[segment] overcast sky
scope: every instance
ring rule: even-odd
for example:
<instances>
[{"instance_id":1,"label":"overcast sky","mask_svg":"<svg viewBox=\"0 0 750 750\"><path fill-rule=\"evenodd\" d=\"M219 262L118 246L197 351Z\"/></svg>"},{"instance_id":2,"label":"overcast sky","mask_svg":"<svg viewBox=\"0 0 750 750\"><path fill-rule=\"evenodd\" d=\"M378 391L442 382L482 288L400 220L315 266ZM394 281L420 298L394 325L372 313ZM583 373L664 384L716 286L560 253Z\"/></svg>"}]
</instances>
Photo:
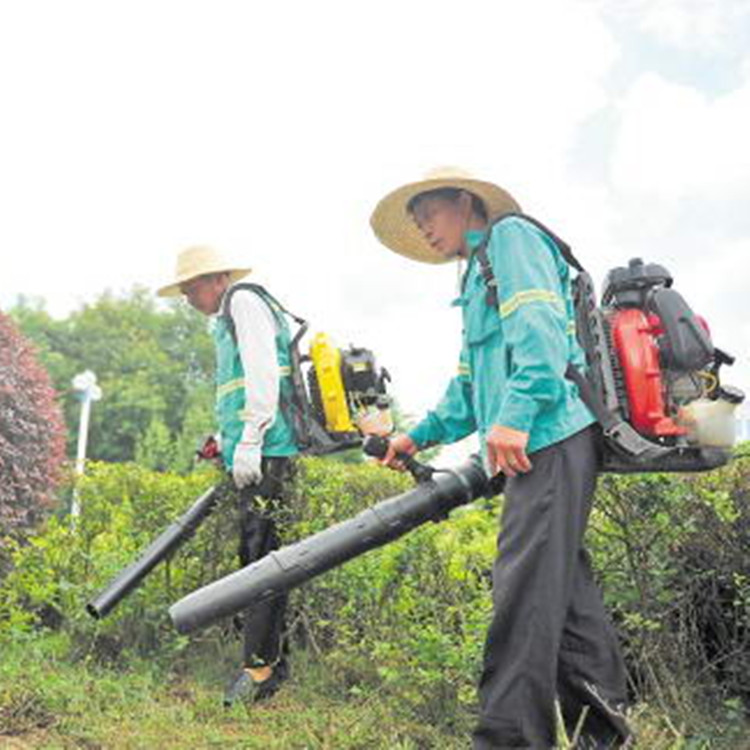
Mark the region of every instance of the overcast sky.
<instances>
[{"instance_id":1,"label":"overcast sky","mask_svg":"<svg viewBox=\"0 0 750 750\"><path fill-rule=\"evenodd\" d=\"M716 344L738 355L738 364L725 377L750 391L750 4L745 0L460 0L269 2L39 2L28 0L0 4L0 307L10 306L19 294L42 297L53 315L64 315L109 289L119 293L139 284L154 288L171 280L175 254L188 243L211 242L255 269L255 276L293 309L344 344L369 345L394 377L394 391L406 410L417 414L436 402L455 369L460 322L449 305L456 286L456 266L427 267L394 255L378 244L369 230L368 216L382 194L438 165L458 165L509 190L525 209L565 237L599 283L607 269L637 255L667 265L690 304L710 322Z\"/></svg>"}]
</instances>

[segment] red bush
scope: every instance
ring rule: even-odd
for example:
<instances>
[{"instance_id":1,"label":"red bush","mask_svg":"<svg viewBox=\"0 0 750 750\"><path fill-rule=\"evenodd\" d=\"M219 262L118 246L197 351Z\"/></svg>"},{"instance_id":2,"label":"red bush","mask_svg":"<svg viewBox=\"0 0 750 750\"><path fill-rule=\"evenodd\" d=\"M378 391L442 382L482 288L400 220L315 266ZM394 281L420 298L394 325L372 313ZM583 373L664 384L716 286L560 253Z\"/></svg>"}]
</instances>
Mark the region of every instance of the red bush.
<instances>
[{"instance_id":1,"label":"red bush","mask_svg":"<svg viewBox=\"0 0 750 750\"><path fill-rule=\"evenodd\" d=\"M38 364L34 348L20 333L10 318L0 313L0 533L32 525L51 502L51 493L59 477L65 449L63 417L46 370Z\"/></svg>"}]
</instances>

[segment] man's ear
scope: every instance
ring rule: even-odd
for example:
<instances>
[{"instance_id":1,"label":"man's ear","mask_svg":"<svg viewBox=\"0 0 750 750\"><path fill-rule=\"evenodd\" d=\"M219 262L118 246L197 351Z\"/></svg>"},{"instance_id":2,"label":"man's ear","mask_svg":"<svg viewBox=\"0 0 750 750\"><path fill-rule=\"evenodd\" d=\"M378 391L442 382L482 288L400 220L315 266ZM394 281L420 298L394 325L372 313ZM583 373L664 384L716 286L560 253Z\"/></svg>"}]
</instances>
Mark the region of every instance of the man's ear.
<instances>
[{"instance_id":1,"label":"man's ear","mask_svg":"<svg viewBox=\"0 0 750 750\"><path fill-rule=\"evenodd\" d=\"M461 215L467 219L467 220L471 218L473 211L473 203L471 194L465 190L461 190L458 197L458 202Z\"/></svg>"}]
</instances>

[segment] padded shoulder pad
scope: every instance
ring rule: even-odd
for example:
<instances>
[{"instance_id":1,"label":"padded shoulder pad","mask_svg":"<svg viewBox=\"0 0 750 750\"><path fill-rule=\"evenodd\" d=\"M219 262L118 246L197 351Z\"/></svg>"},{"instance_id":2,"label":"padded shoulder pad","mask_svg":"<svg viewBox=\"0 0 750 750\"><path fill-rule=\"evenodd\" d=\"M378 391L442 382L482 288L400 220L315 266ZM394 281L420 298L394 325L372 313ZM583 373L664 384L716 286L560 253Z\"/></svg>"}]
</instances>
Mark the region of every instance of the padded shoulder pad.
<instances>
[{"instance_id":1,"label":"padded shoulder pad","mask_svg":"<svg viewBox=\"0 0 750 750\"><path fill-rule=\"evenodd\" d=\"M245 290L253 292L264 300L269 296L263 287L259 285L250 283L238 283L231 286L226 292L222 301L221 312L221 317L231 317L230 312L231 299L237 291Z\"/></svg>"},{"instance_id":2,"label":"padded shoulder pad","mask_svg":"<svg viewBox=\"0 0 750 750\"><path fill-rule=\"evenodd\" d=\"M542 223L533 217L522 213L509 213L500 217L489 226L487 232L483 245L486 246L493 228L505 220L512 218L519 218L525 220L544 233L549 236L557 247L564 260L571 266L581 273L585 270L573 254L571 247L555 233Z\"/></svg>"}]
</instances>

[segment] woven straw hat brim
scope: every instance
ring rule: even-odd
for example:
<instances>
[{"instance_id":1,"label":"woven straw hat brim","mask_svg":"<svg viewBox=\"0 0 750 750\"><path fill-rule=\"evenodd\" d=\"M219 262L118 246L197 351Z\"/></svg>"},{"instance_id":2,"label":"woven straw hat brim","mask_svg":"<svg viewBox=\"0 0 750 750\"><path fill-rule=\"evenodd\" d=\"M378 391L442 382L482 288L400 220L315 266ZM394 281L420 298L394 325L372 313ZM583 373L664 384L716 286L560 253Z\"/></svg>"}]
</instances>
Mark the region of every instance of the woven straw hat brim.
<instances>
[{"instance_id":1,"label":"woven straw hat brim","mask_svg":"<svg viewBox=\"0 0 750 750\"><path fill-rule=\"evenodd\" d=\"M193 245L182 250L177 256L174 280L169 284L164 286L157 290L157 295L163 297L175 297L181 294L180 286L191 280L204 275L220 273L228 273L232 283L242 278L251 272L250 268L237 266L211 245Z\"/></svg>"},{"instance_id":2,"label":"woven straw hat brim","mask_svg":"<svg viewBox=\"0 0 750 750\"><path fill-rule=\"evenodd\" d=\"M228 269L225 267L219 267L208 270L204 270L198 273L188 274L171 284L157 290L156 295L162 297L174 297L181 296L181 284L203 275L217 273L228 272L230 277L230 282L233 283L243 278L249 274L252 269L248 268L242 269Z\"/></svg>"},{"instance_id":3,"label":"woven straw hat brim","mask_svg":"<svg viewBox=\"0 0 750 750\"><path fill-rule=\"evenodd\" d=\"M520 207L508 192L494 184L476 179L456 177L436 177L406 184L385 196L377 205L371 217L370 223L375 234L386 247L402 255L425 263L438 264L447 262L452 259L441 256L427 241L406 208L412 199L421 193L442 188L455 188L472 193L482 200L486 208L490 222L506 214L520 211Z\"/></svg>"}]
</instances>

